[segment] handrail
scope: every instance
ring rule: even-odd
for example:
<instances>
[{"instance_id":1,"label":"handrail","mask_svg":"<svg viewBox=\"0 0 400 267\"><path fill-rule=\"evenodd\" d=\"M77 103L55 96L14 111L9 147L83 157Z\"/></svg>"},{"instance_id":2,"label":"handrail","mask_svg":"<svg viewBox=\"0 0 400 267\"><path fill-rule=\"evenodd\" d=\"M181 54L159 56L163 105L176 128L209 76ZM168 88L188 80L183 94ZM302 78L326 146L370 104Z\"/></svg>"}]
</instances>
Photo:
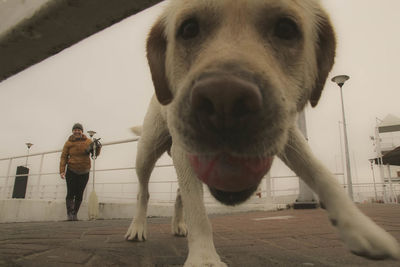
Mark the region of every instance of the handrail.
<instances>
[{"instance_id":1,"label":"handrail","mask_svg":"<svg viewBox=\"0 0 400 267\"><path fill-rule=\"evenodd\" d=\"M0 183L0 195L6 199L11 197L12 187L13 182L11 178L23 176L33 177L35 182L27 185L27 198L52 199L59 199L64 197L65 184L61 183L61 179L57 179L51 182L42 182L52 177L48 175L60 175L57 171L42 172L44 159L49 160L45 155L62 152L62 149L48 151L5 158L1 158L0 161L8 160L8 168L6 172L6 176L0 175L2 179L6 178L2 186ZM96 182L96 191L101 199L123 199L130 200L135 198L138 182L136 179L128 181L124 179L115 180L113 179L108 182ZM262 184L266 188L261 188L256 192L267 199L274 199L287 196L291 196L298 193L299 189L291 184L286 184L286 180L291 181L290 179L298 179L297 175L289 174L289 175L271 176L268 187L264 181ZM151 195L158 194L158 201L174 201L178 183L175 176L168 171L159 173L166 174L160 181L154 179L149 183L157 185ZM355 194L365 194L368 198L372 196L371 192L379 193L379 199L383 198L391 200L392 193L397 194L400 190L400 184L395 185L392 191L388 191L385 183L378 182L376 183L358 183L352 185L359 191ZM13 160L27 157L41 156L39 163L39 170L34 173L16 175L11 173L11 168ZM121 167L116 167L110 168L96 169L96 173L101 172L127 171L130 178L135 175L132 171L136 169L135 166ZM122 140L103 143L102 146L108 146L135 142L139 140L139 136ZM174 165L170 163L157 164L154 168L170 168ZM343 172L332 173L337 177L344 176ZM211 195L205 190L206 198L212 199ZM123 177L126 173L118 173L119 177ZM282 188L281 180L287 186ZM346 183L340 185L347 188ZM108 173L103 177L108 177Z\"/></svg>"},{"instance_id":2,"label":"handrail","mask_svg":"<svg viewBox=\"0 0 400 267\"><path fill-rule=\"evenodd\" d=\"M31 153L23 155L16 156L3 158L0 158L0 161L14 159L37 156L44 154L50 154L62 152L62 149L58 149L56 150L52 150L43 152ZM132 142L138 141L139 139L139 137L134 137L136 138L122 139L124 140L114 141L110 142L102 143L102 146L106 146L110 145L127 143Z\"/></svg>"},{"instance_id":3,"label":"handrail","mask_svg":"<svg viewBox=\"0 0 400 267\"><path fill-rule=\"evenodd\" d=\"M46 173L40 172L39 173L35 173L23 174L16 175L2 176L0 174L0 178L15 177L31 176L48 175L53 175L60 174L57 172L50 172ZM135 167L121 167L117 168L113 168L101 169L96 169L96 172L112 171L127 170L134 170L137 168ZM154 169L155 168L173 167L173 164L161 164L159 165L155 165ZM92 170L89 171L92 172Z\"/></svg>"}]
</instances>

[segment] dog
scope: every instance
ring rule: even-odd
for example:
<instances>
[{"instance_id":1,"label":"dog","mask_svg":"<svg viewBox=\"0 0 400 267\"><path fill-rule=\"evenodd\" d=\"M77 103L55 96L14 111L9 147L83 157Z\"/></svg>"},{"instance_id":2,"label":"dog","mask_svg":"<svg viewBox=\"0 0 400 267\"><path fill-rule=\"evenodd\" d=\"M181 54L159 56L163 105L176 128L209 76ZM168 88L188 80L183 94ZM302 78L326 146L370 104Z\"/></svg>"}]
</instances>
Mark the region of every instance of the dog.
<instances>
[{"instance_id":1,"label":"dog","mask_svg":"<svg viewBox=\"0 0 400 267\"><path fill-rule=\"evenodd\" d=\"M189 250L185 266L227 266L221 260L214 247L211 226L207 216L203 200L203 184L207 185L212 195L219 201L227 205L237 205L248 199L254 192L265 174L269 171L274 157L278 157L316 192L326 208L331 222L338 229L341 239L354 254L373 259L400 258L400 249L396 240L359 211L332 175L313 155L296 125L297 116L309 102L314 108L319 100L325 83L334 63L336 43L335 33L328 16L317 0L171 0L165 10L150 31L147 41L147 56L155 91L145 117L137 151L136 168L139 184L136 213L125 236L127 240L143 241L147 238L146 227L146 215L149 196L148 182L156 161L166 151L170 151L178 178L179 188L172 224L174 234L187 237Z\"/></svg>"}]
</instances>

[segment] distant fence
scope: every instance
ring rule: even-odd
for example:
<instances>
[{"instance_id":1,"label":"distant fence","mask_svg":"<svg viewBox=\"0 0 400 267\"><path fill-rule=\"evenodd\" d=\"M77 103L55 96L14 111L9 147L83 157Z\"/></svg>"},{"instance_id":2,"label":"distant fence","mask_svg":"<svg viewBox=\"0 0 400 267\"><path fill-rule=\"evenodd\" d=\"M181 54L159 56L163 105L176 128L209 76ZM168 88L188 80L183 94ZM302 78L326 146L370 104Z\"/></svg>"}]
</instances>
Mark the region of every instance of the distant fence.
<instances>
[{"instance_id":1,"label":"distant fence","mask_svg":"<svg viewBox=\"0 0 400 267\"><path fill-rule=\"evenodd\" d=\"M138 184L134 165L138 138L133 138L114 142L104 143L101 154L96 161L95 182L94 188L101 203L118 202L135 202ZM27 199L60 200L64 200L66 195L66 188L65 181L60 178L58 169L61 150L54 150L45 152L0 159L0 199L8 199L12 198L17 166L29 166L28 180L25 197ZM289 204L294 202L299 192L298 177L291 173L287 175L274 176L274 166L270 176L265 177L261 183L259 189L249 202L266 202L284 204ZM153 172L149 187L152 202L174 202L178 185L175 171L170 158L165 155L158 161ZM400 185L395 183L391 184L383 183L360 183L353 184L354 200L358 202L397 202L400 192ZM86 201L93 188L93 172L92 170L84 197ZM204 198L206 202L215 202L207 190L204 190ZM337 181L342 181L343 173L336 173ZM347 185L343 185L345 191Z\"/></svg>"}]
</instances>

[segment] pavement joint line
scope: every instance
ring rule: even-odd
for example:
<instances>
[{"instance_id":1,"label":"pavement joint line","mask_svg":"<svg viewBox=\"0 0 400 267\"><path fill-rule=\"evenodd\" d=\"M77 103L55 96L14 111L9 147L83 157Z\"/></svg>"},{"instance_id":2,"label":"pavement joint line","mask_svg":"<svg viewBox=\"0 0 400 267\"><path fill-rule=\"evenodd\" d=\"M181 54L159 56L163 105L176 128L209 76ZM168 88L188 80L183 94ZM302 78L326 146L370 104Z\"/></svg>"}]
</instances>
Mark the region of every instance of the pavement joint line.
<instances>
[{"instance_id":1,"label":"pavement joint line","mask_svg":"<svg viewBox=\"0 0 400 267\"><path fill-rule=\"evenodd\" d=\"M26 259L30 260L28 259L34 258L41 255L56 249L57 248L48 248L50 249L43 250L38 252L38 251L35 252L28 255L22 255L22 257L17 258L16 261L21 261Z\"/></svg>"},{"instance_id":2,"label":"pavement joint line","mask_svg":"<svg viewBox=\"0 0 400 267\"><path fill-rule=\"evenodd\" d=\"M95 253L91 252L90 251L89 256L86 260L79 264L86 265L91 261L91 258L92 260L95 256Z\"/></svg>"},{"instance_id":3,"label":"pavement joint line","mask_svg":"<svg viewBox=\"0 0 400 267\"><path fill-rule=\"evenodd\" d=\"M274 216L270 217L256 218L251 219L255 221L274 220L285 220L294 218L296 217L291 215L288 215L284 216Z\"/></svg>"},{"instance_id":4,"label":"pavement joint line","mask_svg":"<svg viewBox=\"0 0 400 267\"><path fill-rule=\"evenodd\" d=\"M258 240L269 245L277 248L282 250L290 252L292 254L296 254L302 257L309 259L309 261L313 261L324 266L336 266L333 264L328 262L309 255L305 255L295 250L290 250L282 246L277 245L277 244L264 239L260 239ZM291 236L290 238L292 238Z\"/></svg>"},{"instance_id":5,"label":"pavement joint line","mask_svg":"<svg viewBox=\"0 0 400 267\"><path fill-rule=\"evenodd\" d=\"M83 231L79 238L81 241L86 235L86 234L89 230L85 231Z\"/></svg>"}]
</instances>

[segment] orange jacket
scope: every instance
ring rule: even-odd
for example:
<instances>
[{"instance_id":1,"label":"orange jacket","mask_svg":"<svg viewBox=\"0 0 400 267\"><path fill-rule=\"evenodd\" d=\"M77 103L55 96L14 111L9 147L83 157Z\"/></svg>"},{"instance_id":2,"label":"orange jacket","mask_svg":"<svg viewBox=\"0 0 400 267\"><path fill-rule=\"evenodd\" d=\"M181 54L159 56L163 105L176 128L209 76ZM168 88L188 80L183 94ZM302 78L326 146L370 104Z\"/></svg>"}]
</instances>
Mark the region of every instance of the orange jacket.
<instances>
[{"instance_id":1,"label":"orange jacket","mask_svg":"<svg viewBox=\"0 0 400 267\"><path fill-rule=\"evenodd\" d=\"M79 139L72 134L68 139L64 145L61 156L60 161L60 173L65 173L67 164L70 170L76 173L81 174L90 172L91 165L91 161L89 155L90 155L87 150L92 142L92 140L83 135ZM101 148L96 148L96 155L99 155Z\"/></svg>"}]
</instances>

